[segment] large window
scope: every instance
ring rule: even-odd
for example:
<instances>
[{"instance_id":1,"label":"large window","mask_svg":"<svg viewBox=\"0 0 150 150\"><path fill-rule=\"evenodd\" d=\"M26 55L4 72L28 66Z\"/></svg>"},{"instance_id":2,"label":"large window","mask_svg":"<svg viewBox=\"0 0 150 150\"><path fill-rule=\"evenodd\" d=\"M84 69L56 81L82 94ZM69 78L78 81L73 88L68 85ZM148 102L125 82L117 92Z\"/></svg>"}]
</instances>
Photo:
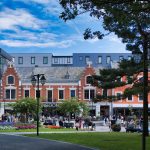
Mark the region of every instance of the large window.
<instances>
[{"instance_id":1,"label":"large window","mask_svg":"<svg viewBox=\"0 0 150 150\"><path fill-rule=\"evenodd\" d=\"M59 100L63 100L64 98L64 90L59 90Z\"/></svg>"},{"instance_id":2,"label":"large window","mask_svg":"<svg viewBox=\"0 0 150 150\"><path fill-rule=\"evenodd\" d=\"M108 56L106 58L106 63L109 64L110 64L111 60L111 58L112 57Z\"/></svg>"},{"instance_id":3,"label":"large window","mask_svg":"<svg viewBox=\"0 0 150 150\"><path fill-rule=\"evenodd\" d=\"M23 64L23 57L18 57L18 64Z\"/></svg>"},{"instance_id":4,"label":"large window","mask_svg":"<svg viewBox=\"0 0 150 150\"><path fill-rule=\"evenodd\" d=\"M10 84L14 84L14 77L12 76L8 76L8 78L7 83Z\"/></svg>"},{"instance_id":5,"label":"large window","mask_svg":"<svg viewBox=\"0 0 150 150\"><path fill-rule=\"evenodd\" d=\"M48 57L43 57L43 64L48 64Z\"/></svg>"},{"instance_id":6,"label":"large window","mask_svg":"<svg viewBox=\"0 0 150 150\"><path fill-rule=\"evenodd\" d=\"M29 90L24 90L24 97L30 97Z\"/></svg>"},{"instance_id":7,"label":"large window","mask_svg":"<svg viewBox=\"0 0 150 150\"><path fill-rule=\"evenodd\" d=\"M47 93L47 100L48 102L52 102L52 99L53 95L52 90L48 90Z\"/></svg>"},{"instance_id":8,"label":"large window","mask_svg":"<svg viewBox=\"0 0 150 150\"><path fill-rule=\"evenodd\" d=\"M35 57L31 57L31 64L35 64Z\"/></svg>"},{"instance_id":9,"label":"large window","mask_svg":"<svg viewBox=\"0 0 150 150\"><path fill-rule=\"evenodd\" d=\"M84 92L84 99L88 100L92 100L95 96L95 90L93 89L85 89Z\"/></svg>"},{"instance_id":10,"label":"large window","mask_svg":"<svg viewBox=\"0 0 150 150\"><path fill-rule=\"evenodd\" d=\"M90 60L90 57L88 56L85 57L85 61L87 64Z\"/></svg>"},{"instance_id":11,"label":"large window","mask_svg":"<svg viewBox=\"0 0 150 150\"><path fill-rule=\"evenodd\" d=\"M98 64L102 64L102 56L98 56Z\"/></svg>"},{"instance_id":12,"label":"large window","mask_svg":"<svg viewBox=\"0 0 150 150\"><path fill-rule=\"evenodd\" d=\"M16 98L16 90L14 89L6 89L6 99L13 100Z\"/></svg>"},{"instance_id":13,"label":"large window","mask_svg":"<svg viewBox=\"0 0 150 150\"><path fill-rule=\"evenodd\" d=\"M107 97L107 89L103 89L103 96L106 97Z\"/></svg>"},{"instance_id":14,"label":"large window","mask_svg":"<svg viewBox=\"0 0 150 150\"><path fill-rule=\"evenodd\" d=\"M70 96L71 98L76 97L76 90L72 89L70 91Z\"/></svg>"}]
</instances>

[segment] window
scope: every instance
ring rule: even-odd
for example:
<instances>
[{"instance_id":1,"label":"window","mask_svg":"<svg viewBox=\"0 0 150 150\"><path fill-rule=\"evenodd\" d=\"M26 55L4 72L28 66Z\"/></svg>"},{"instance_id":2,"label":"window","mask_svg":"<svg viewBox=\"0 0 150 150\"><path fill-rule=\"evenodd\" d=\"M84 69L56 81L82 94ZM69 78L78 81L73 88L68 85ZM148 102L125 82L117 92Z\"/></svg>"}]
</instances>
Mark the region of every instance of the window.
<instances>
[{"instance_id":1,"label":"window","mask_svg":"<svg viewBox=\"0 0 150 150\"><path fill-rule=\"evenodd\" d=\"M128 97L128 101L132 101L132 95L131 95L129 96Z\"/></svg>"},{"instance_id":2,"label":"window","mask_svg":"<svg viewBox=\"0 0 150 150\"><path fill-rule=\"evenodd\" d=\"M85 61L87 64L90 60L90 57L88 56L85 57Z\"/></svg>"},{"instance_id":3,"label":"window","mask_svg":"<svg viewBox=\"0 0 150 150\"><path fill-rule=\"evenodd\" d=\"M35 57L31 57L31 64L35 64Z\"/></svg>"},{"instance_id":4,"label":"window","mask_svg":"<svg viewBox=\"0 0 150 150\"><path fill-rule=\"evenodd\" d=\"M72 98L76 96L76 91L74 90L70 90L70 97Z\"/></svg>"},{"instance_id":5,"label":"window","mask_svg":"<svg viewBox=\"0 0 150 150\"><path fill-rule=\"evenodd\" d=\"M29 90L24 90L24 97L29 97Z\"/></svg>"},{"instance_id":6,"label":"window","mask_svg":"<svg viewBox=\"0 0 150 150\"><path fill-rule=\"evenodd\" d=\"M123 56L119 56L119 61L122 61L123 60Z\"/></svg>"},{"instance_id":7,"label":"window","mask_svg":"<svg viewBox=\"0 0 150 150\"><path fill-rule=\"evenodd\" d=\"M64 98L64 90L59 90L59 100L63 100Z\"/></svg>"},{"instance_id":8,"label":"window","mask_svg":"<svg viewBox=\"0 0 150 150\"><path fill-rule=\"evenodd\" d=\"M139 94L139 101L143 101L143 94Z\"/></svg>"},{"instance_id":9,"label":"window","mask_svg":"<svg viewBox=\"0 0 150 150\"><path fill-rule=\"evenodd\" d=\"M81 62L83 60L83 56L80 56L79 59Z\"/></svg>"},{"instance_id":10,"label":"window","mask_svg":"<svg viewBox=\"0 0 150 150\"><path fill-rule=\"evenodd\" d=\"M103 96L106 97L107 97L107 89L103 89Z\"/></svg>"},{"instance_id":11,"label":"window","mask_svg":"<svg viewBox=\"0 0 150 150\"><path fill-rule=\"evenodd\" d=\"M54 63L58 63L58 58L54 58Z\"/></svg>"},{"instance_id":12,"label":"window","mask_svg":"<svg viewBox=\"0 0 150 150\"><path fill-rule=\"evenodd\" d=\"M101 64L102 62L102 56L98 56L98 64Z\"/></svg>"},{"instance_id":13,"label":"window","mask_svg":"<svg viewBox=\"0 0 150 150\"><path fill-rule=\"evenodd\" d=\"M18 64L23 64L23 57L18 57Z\"/></svg>"},{"instance_id":14,"label":"window","mask_svg":"<svg viewBox=\"0 0 150 150\"><path fill-rule=\"evenodd\" d=\"M43 57L43 64L48 64L48 57Z\"/></svg>"},{"instance_id":15,"label":"window","mask_svg":"<svg viewBox=\"0 0 150 150\"><path fill-rule=\"evenodd\" d=\"M117 100L121 100L121 93L117 93L116 96L117 96Z\"/></svg>"},{"instance_id":16,"label":"window","mask_svg":"<svg viewBox=\"0 0 150 150\"><path fill-rule=\"evenodd\" d=\"M12 76L8 76L8 82L6 83L10 84L14 84L14 77Z\"/></svg>"},{"instance_id":17,"label":"window","mask_svg":"<svg viewBox=\"0 0 150 150\"><path fill-rule=\"evenodd\" d=\"M91 84L93 78L91 77L93 76L87 76L86 79L86 84Z\"/></svg>"},{"instance_id":18,"label":"window","mask_svg":"<svg viewBox=\"0 0 150 150\"><path fill-rule=\"evenodd\" d=\"M109 56L107 56L106 61L107 64L110 64L111 60L111 57Z\"/></svg>"},{"instance_id":19,"label":"window","mask_svg":"<svg viewBox=\"0 0 150 150\"><path fill-rule=\"evenodd\" d=\"M130 56L128 56L128 60L131 60L132 57Z\"/></svg>"},{"instance_id":20,"label":"window","mask_svg":"<svg viewBox=\"0 0 150 150\"><path fill-rule=\"evenodd\" d=\"M67 63L68 63L72 62L70 61L70 57L67 57Z\"/></svg>"},{"instance_id":21,"label":"window","mask_svg":"<svg viewBox=\"0 0 150 150\"><path fill-rule=\"evenodd\" d=\"M95 90L93 89L85 89L84 92L84 99L89 100L93 99L95 96Z\"/></svg>"},{"instance_id":22,"label":"window","mask_svg":"<svg viewBox=\"0 0 150 150\"><path fill-rule=\"evenodd\" d=\"M48 102L52 102L52 98L53 94L52 96L52 90L48 90L47 94L47 98Z\"/></svg>"},{"instance_id":23,"label":"window","mask_svg":"<svg viewBox=\"0 0 150 150\"><path fill-rule=\"evenodd\" d=\"M6 89L6 99L12 100L16 98L16 90L14 89Z\"/></svg>"},{"instance_id":24,"label":"window","mask_svg":"<svg viewBox=\"0 0 150 150\"><path fill-rule=\"evenodd\" d=\"M38 97L40 98L40 90L39 90L39 93L38 93L38 90L36 90L36 99ZM39 94L39 95L38 94Z\"/></svg>"}]
</instances>

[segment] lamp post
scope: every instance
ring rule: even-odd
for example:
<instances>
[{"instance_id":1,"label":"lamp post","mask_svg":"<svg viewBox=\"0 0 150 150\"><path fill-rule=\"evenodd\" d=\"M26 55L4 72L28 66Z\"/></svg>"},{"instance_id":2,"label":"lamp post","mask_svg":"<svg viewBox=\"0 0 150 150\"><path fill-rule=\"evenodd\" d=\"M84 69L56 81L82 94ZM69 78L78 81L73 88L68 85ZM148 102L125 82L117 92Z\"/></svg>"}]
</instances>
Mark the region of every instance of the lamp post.
<instances>
[{"instance_id":1,"label":"lamp post","mask_svg":"<svg viewBox=\"0 0 150 150\"><path fill-rule=\"evenodd\" d=\"M37 110L36 114L37 118L37 136L39 136L39 104L40 92L39 87L40 81L42 85L44 85L46 81L44 74L35 74L37 75L32 75L32 77L31 82L33 86L35 86L37 82L37 91L36 95L37 101Z\"/></svg>"}]
</instances>

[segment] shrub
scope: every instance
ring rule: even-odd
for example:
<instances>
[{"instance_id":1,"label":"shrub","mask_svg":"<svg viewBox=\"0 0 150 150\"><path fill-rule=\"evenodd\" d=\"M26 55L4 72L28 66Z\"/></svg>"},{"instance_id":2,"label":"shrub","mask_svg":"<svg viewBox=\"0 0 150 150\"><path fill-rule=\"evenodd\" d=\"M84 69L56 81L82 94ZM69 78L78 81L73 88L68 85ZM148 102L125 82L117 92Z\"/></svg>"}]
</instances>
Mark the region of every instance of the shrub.
<instances>
[{"instance_id":1,"label":"shrub","mask_svg":"<svg viewBox=\"0 0 150 150\"><path fill-rule=\"evenodd\" d=\"M111 127L112 131L116 132L120 132L121 130L121 125L119 124L113 124Z\"/></svg>"}]
</instances>

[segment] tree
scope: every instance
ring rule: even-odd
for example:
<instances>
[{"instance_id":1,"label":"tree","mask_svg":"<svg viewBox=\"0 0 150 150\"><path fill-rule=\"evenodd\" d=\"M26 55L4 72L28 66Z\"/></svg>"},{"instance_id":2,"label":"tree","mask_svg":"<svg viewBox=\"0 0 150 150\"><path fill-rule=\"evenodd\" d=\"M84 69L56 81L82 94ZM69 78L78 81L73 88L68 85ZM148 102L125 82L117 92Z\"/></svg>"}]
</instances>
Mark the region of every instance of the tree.
<instances>
[{"instance_id":1,"label":"tree","mask_svg":"<svg viewBox=\"0 0 150 150\"><path fill-rule=\"evenodd\" d=\"M143 82L143 113L144 119L143 126L144 124L143 131L143 143L145 143L145 138L148 134L148 87L148 51L150 54L150 12L150 8L149 1L127 0L72 0L60 0L60 3L64 9L60 16L63 20L68 21L66 20L74 19L75 17L84 13L89 13L90 16L98 19L103 22L103 26L106 31L109 33L105 34L99 31L96 31L92 32L89 28L85 30L84 37L85 39L92 38L97 38L101 39L106 35L112 32L116 34L119 38L122 38L122 42L127 44L126 45L126 49L132 52L137 53L142 53L143 57L143 77L144 75ZM143 144L143 149L145 149L145 144Z\"/></svg>"},{"instance_id":2,"label":"tree","mask_svg":"<svg viewBox=\"0 0 150 150\"><path fill-rule=\"evenodd\" d=\"M23 116L22 120L24 121L22 122L27 122L28 120L29 115L31 115L35 117L36 115L35 116L37 109L37 103L35 99L29 98L24 98L20 100L15 101L17 102L9 105L13 108L14 113L20 113L20 116Z\"/></svg>"},{"instance_id":3,"label":"tree","mask_svg":"<svg viewBox=\"0 0 150 150\"><path fill-rule=\"evenodd\" d=\"M77 115L83 114L81 115L86 116L88 112L88 107L85 102L79 102L77 99L73 98L72 99L64 100L60 103L57 109L59 110L57 111L59 111L65 115L69 116L70 119L70 114L73 113Z\"/></svg>"}]
</instances>

